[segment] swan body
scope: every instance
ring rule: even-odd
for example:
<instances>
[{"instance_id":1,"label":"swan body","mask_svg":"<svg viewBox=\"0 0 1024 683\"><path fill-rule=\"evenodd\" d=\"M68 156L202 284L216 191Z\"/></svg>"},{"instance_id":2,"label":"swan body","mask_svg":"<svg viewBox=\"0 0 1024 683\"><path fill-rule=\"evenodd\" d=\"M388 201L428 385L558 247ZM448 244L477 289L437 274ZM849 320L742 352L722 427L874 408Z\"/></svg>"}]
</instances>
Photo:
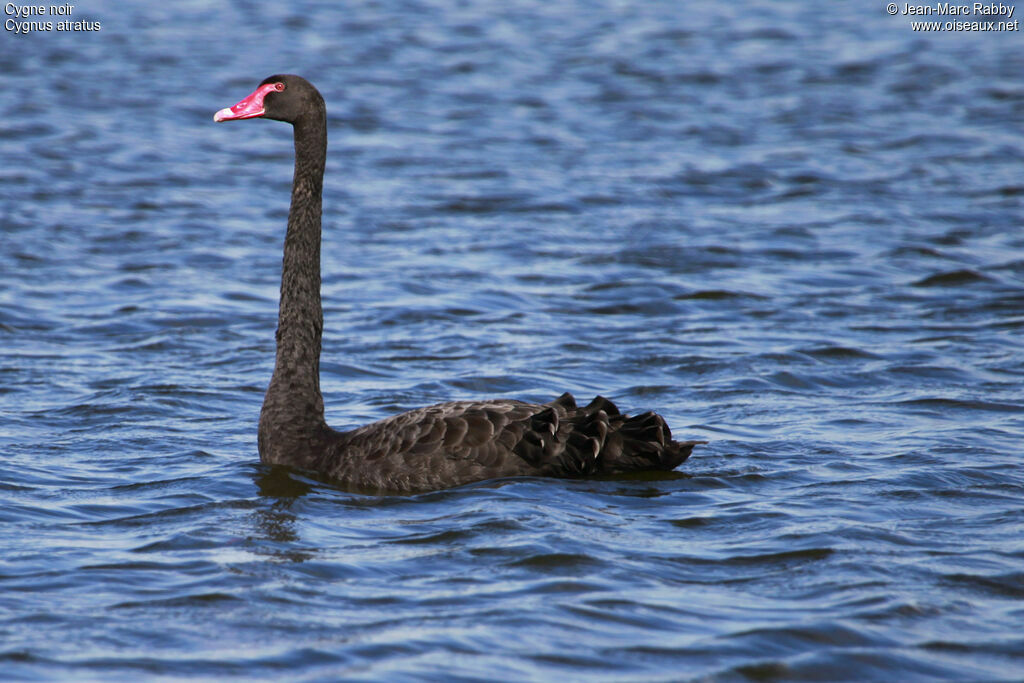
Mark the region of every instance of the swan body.
<instances>
[{"instance_id":1,"label":"swan body","mask_svg":"<svg viewBox=\"0 0 1024 683\"><path fill-rule=\"evenodd\" d=\"M625 416L608 400L599 396L582 408L568 392L548 403L537 404L507 399L450 402L413 410L343 433L327 426L319 383L319 365L323 324L320 286L321 201L327 142L325 104L316 87L297 75L275 75L265 79L253 93L234 106L217 111L214 121L260 118L280 120L293 124L296 157L284 252L275 367L260 414L258 441L261 462L301 468L363 490L403 492L434 490L492 478L515 476L577 477L648 470L672 470L685 461L698 441L673 441L666 422L654 412Z\"/></svg>"}]
</instances>

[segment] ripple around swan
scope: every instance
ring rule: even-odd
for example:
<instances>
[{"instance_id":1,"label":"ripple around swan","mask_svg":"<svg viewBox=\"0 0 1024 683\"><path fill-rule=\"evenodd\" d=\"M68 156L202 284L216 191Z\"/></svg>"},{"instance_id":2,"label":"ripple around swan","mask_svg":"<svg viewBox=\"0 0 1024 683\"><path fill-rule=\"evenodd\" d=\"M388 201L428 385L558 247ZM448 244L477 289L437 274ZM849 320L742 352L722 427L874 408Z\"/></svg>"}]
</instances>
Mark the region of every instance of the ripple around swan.
<instances>
[{"instance_id":1,"label":"ripple around swan","mask_svg":"<svg viewBox=\"0 0 1024 683\"><path fill-rule=\"evenodd\" d=\"M913 34L906 19L857 7L738 3L534 3L287 3L222 7L95 1L74 16L103 22L101 32L6 35L0 133L0 453L0 661L8 678L307 678L896 679L1015 680L1021 670L1022 352L1024 261L1020 74L1024 69L1017 32ZM329 422L347 427L435 401L503 396L547 401L568 389L582 399L603 393L631 412L658 408L679 438L709 439L679 471L591 481L501 480L413 496L373 496L258 463L253 433L272 361L281 246L293 150L284 127L267 122L214 127L209 115L281 68L300 70L321 87L331 107L323 257L325 348L321 378Z\"/></svg>"}]
</instances>

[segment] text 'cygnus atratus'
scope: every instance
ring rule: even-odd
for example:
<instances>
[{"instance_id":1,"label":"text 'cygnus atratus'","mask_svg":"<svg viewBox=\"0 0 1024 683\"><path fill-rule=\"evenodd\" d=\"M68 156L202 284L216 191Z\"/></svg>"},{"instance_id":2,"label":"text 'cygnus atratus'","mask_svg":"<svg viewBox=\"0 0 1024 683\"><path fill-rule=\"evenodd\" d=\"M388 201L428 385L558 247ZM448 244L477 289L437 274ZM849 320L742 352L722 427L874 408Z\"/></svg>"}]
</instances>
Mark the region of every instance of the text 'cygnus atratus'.
<instances>
[{"instance_id":1,"label":"text 'cygnus atratus'","mask_svg":"<svg viewBox=\"0 0 1024 683\"><path fill-rule=\"evenodd\" d=\"M284 251L275 367L262 407L257 435L261 461L309 470L361 489L402 492L438 489L486 479L515 476L577 477L647 470L672 470L685 460L699 441L675 442L663 418L651 411L633 417L622 415L610 401L600 396L580 409L569 392L544 405L506 399L450 402L406 412L347 432L338 432L326 425L319 379L322 327L320 259L322 186L327 146L325 102L318 90L302 77L278 74L264 80L254 92L232 107L216 112L215 122L262 117L292 123L294 132L295 166Z\"/></svg>"}]
</instances>

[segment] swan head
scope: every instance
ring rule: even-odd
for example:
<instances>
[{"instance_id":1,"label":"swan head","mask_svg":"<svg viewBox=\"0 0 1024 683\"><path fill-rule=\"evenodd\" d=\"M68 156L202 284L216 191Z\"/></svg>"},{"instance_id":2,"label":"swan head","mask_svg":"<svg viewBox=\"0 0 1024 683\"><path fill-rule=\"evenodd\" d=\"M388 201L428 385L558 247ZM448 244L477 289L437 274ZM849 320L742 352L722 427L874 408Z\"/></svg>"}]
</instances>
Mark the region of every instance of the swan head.
<instances>
[{"instance_id":1,"label":"swan head","mask_svg":"<svg viewBox=\"0 0 1024 683\"><path fill-rule=\"evenodd\" d=\"M214 116L214 121L218 122L261 117L288 122L293 124L308 116L324 116L325 108L323 99L319 92L311 83L298 75L272 75L263 80L256 90L233 106L219 110Z\"/></svg>"}]
</instances>

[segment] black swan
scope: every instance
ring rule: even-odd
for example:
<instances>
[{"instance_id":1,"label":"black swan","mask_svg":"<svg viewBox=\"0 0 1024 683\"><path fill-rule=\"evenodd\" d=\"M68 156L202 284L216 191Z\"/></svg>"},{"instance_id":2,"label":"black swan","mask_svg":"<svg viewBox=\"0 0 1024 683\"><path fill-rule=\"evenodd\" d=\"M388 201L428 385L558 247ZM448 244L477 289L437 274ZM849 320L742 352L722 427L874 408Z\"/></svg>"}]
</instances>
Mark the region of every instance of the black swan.
<instances>
[{"instance_id":1,"label":"black swan","mask_svg":"<svg viewBox=\"0 0 1024 683\"><path fill-rule=\"evenodd\" d=\"M260 117L292 123L294 132L295 166L284 250L275 367L260 413L258 443L261 462L305 469L361 490L405 492L433 490L488 479L522 475L570 478L648 470L670 471L685 461L698 441L675 442L663 418L651 411L632 417L621 414L612 402L600 396L580 409L569 392L544 405L508 399L449 402L407 412L343 433L326 425L319 377L322 329L320 258L322 186L327 144L325 103L317 88L296 75L274 75L264 80L254 92L234 106L220 110L214 116L215 122Z\"/></svg>"}]
</instances>

